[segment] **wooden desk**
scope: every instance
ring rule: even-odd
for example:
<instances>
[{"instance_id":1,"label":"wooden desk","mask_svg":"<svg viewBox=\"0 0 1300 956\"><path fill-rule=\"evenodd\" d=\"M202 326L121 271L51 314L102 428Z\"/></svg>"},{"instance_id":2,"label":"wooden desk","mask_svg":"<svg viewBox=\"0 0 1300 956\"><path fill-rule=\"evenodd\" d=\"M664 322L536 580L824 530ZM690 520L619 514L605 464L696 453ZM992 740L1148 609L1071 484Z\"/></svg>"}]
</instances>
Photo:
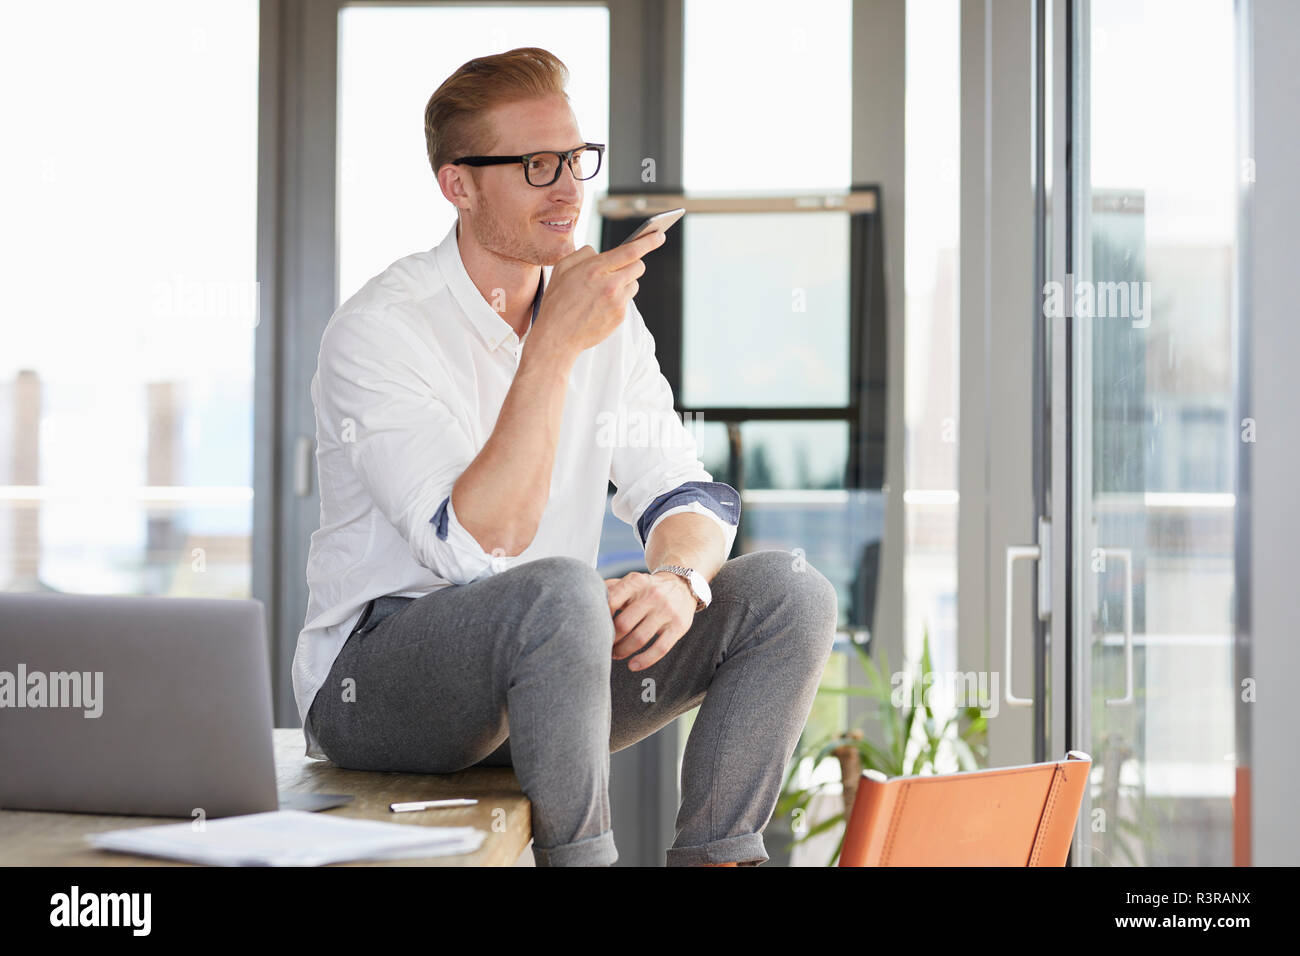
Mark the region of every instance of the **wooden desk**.
<instances>
[{"instance_id":1,"label":"wooden desk","mask_svg":"<svg viewBox=\"0 0 1300 956\"><path fill-rule=\"evenodd\" d=\"M531 840L531 807L511 767L482 767L445 775L350 771L305 756L302 729L274 729L277 787L282 791L305 791L354 795L352 803L322 813L410 825L473 826L488 833L478 851L463 855L339 864L361 866L514 866ZM178 818L0 810L0 866L32 865L41 866L172 866L192 864L96 849L85 842L85 835L109 830L178 822ZM395 814L387 808L390 802L445 798L454 796L477 797L479 805ZM493 829L494 817L502 821Z\"/></svg>"}]
</instances>

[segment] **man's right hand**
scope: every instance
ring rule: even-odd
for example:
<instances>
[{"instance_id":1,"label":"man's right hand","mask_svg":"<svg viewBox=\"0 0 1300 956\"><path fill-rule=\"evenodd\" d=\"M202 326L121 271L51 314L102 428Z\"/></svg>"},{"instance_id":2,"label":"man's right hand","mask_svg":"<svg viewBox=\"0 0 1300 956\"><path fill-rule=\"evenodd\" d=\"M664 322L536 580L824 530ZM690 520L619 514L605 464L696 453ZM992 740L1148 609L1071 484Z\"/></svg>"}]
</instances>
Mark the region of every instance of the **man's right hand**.
<instances>
[{"instance_id":1,"label":"man's right hand","mask_svg":"<svg viewBox=\"0 0 1300 956\"><path fill-rule=\"evenodd\" d=\"M642 256L663 244L667 237L661 232L656 232L597 254L589 244L556 262L544 293L533 338L541 337L575 355L602 342L622 323L629 302L639 290L638 278L646 271Z\"/></svg>"}]
</instances>

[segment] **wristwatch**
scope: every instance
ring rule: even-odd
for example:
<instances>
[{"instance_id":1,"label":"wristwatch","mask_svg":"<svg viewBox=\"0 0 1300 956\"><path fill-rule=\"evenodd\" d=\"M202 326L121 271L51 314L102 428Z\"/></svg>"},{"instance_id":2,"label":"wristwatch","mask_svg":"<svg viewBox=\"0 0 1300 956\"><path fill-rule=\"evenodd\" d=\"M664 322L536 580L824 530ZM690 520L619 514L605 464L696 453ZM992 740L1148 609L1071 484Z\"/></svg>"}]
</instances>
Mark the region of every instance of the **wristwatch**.
<instances>
[{"instance_id":1,"label":"wristwatch","mask_svg":"<svg viewBox=\"0 0 1300 956\"><path fill-rule=\"evenodd\" d=\"M669 571L685 579L693 595L696 599L696 613L709 606L711 599L711 593L708 583L698 571L677 565L664 565L655 569L652 574L662 571Z\"/></svg>"}]
</instances>

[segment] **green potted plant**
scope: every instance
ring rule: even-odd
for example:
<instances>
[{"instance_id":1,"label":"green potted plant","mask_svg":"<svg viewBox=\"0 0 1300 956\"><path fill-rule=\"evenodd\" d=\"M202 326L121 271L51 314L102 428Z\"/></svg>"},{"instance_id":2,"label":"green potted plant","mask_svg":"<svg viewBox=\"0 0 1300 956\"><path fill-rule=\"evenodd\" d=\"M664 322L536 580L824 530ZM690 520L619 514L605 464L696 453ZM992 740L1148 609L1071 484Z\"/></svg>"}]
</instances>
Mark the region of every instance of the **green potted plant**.
<instances>
[{"instance_id":1,"label":"green potted plant","mask_svg":"<svg viewBox=\"0 0 1300 956\"><path fill-rule=\"evenodd\" d=\"M802 762L811 757L814 774L825 760L838 760L846 807L850 806L863 769L873 769L891 777L932 773L951 753L961 770L978 770L987 756L987 719L978 706L957 707L951 714L936 714L927 693L922 693L918 702L912 694L898 702L893 682L883 675L890 673L887 655L882 652L883 670L878 669L868 650L860 644L852 643L867 679L867 687L822 687L818 693L863 696L877 704L873 717L882 728L884 739L878 742L867 739L859 727L805 741L792 758L774 816L787 821L808 813L809 803L829 785L823 782L796 788L792 782ZM789 848L838 827L839 839L828 866L838 863L847 815L842 811L809 827L793 827ZM932 673L927 629L924 635L919 670L912 675L913 686L928 687L926 676Z\"/></svg>"}]
</instances>

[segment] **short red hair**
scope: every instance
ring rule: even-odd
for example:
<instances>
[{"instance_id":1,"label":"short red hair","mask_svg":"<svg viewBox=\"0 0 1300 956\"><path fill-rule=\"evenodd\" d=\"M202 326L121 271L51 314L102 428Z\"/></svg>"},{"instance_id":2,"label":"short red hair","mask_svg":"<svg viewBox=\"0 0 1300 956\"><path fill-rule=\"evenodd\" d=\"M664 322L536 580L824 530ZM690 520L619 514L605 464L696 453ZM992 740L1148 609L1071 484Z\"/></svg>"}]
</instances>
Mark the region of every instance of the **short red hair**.
<instances>
[{"instance_id":1,"label":"short red hair","mask_svg":"<svg viewBox=\"0 0 1300 956\"><path fill-rule=\"evenodd\" d=\"M479 154L491 148L487 110L502 104L551 95L567 96L568 69L563 62L547 50L534 47L521 47L502 53L472 59L461 66L446 79L431 96L425 110L424 126L428 159L436 176L442 166L460 156Z\"/></svg>"}]
</instances>

